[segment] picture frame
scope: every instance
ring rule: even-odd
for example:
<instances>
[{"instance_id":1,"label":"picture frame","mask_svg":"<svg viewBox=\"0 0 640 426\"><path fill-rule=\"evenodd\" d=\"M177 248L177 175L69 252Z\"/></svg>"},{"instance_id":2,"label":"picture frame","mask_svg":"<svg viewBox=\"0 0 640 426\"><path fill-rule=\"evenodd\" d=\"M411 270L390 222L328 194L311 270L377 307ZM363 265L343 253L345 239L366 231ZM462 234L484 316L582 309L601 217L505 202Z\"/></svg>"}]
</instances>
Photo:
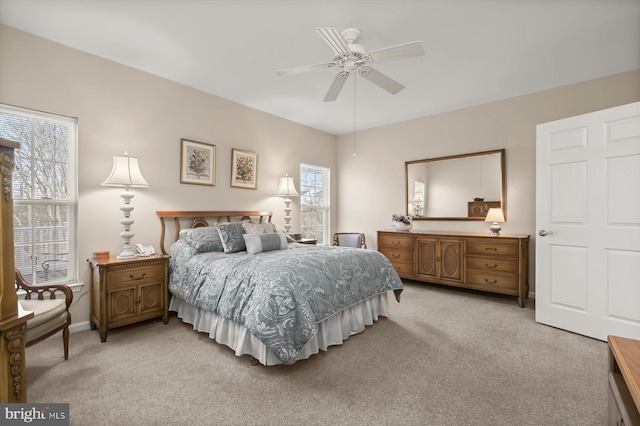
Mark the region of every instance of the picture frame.
<instances>
[{"instance_id":1,"label":"picture frame","mask_svg":"<svg viewBox=\"0 0 640 426\"><path fill-rule=\"evenodd\" d=\"M216 146L211 144L185 139L181 139L180 174L180 183L215 186L215 182L216 170L215 166L216 162Z\"/></svg>"},{"instance_id":2,"label":"picture frame","mask_svg":"<svg viewBox=\"0 0 640 426\"><path fill-rule=\"evenodd\" d=\"M258 153L232 148L231 167L231 187L249 189L257 189L258 163Z\"/></svg>"}]
</instances>

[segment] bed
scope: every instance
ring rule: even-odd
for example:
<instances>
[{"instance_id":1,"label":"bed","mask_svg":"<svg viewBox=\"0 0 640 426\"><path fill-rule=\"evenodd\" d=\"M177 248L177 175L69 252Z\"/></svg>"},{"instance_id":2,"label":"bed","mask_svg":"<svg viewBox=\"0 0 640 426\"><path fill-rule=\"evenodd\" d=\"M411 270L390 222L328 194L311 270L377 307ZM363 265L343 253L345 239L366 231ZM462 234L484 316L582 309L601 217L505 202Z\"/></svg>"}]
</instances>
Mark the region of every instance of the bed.
<instances>
[{"instance_id":1,"label":"bed","mask_svg":"<svg viewBox=\"0 0 640 426\"><path fill-rule=\"evenodd\" d=\"M388 315L388 293L392 292L399 303L403 285L389 260L377 251L356 248L308 245L296 243L272 224L270 211L157 211L161 224L160 247L163 253L171 255L169 270L170 310L199 332L205 332L214 340L233 349L237 356L249 355L262 365L293 364L333 345L341 344L352 335L361 332L380 317ZM172 226L174 230L173 242L168 250L165 246L166 233Z\"/></svg>"}]
</instances>

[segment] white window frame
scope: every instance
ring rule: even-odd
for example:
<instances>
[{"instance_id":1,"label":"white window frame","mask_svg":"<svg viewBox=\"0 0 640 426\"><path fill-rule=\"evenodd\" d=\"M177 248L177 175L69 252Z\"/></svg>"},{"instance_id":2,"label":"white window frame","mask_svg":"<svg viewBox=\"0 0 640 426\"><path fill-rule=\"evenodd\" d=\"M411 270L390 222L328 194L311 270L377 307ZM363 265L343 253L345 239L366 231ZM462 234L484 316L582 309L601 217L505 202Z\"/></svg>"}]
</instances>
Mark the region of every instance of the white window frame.
<instances>
[{"instance_id":1,"label":"white window frame","mask_svg":"<svg viewBox=\"0 0 640 426\"><path fill-rule=\"evenodd\" d=\"M300 163L300 221L302 237L307 238L318 239L318 244L327 245L331 245L330 234L330 168L322 166L305 163ZM322 186L321 191L320 206L305 204L305 200L309 199L305 195L309 190L305 177L305 168L315 170L321 172L322 178ZM304 228L305 221L306 210L310 208L316 210L321 210L322 214L322 228L321 232L313 231Z\"/></svg>"},{"instance_id":2,"label":"white window frame","mask_svg":"<svg viewBox=\"0 0 640 426\"><path fill-rule=\"evenodd\" d=\"M32 254L28 262L18 260L16 255L16 265L32 285L67 284L76 287L82 286L76 282L78 277L77 258L77 204L78 195L77 162L78 138L77 119L70 117L21 108L0 103L0 114L15 116L33 121L44 121L65 126L68 130L66 165L66 198L62 199L48 198L47 197L23 199L13 194L14 212L15 207L24 206L36 207L41 206L66 206L68 213L68 223L61 228L55 226L51 229L43 229L31 221L25 233L32 237L25 243L20 243L16 240L16 248L26 250ZM60 242L59 236L61 232L66 235L67 252L61 253L54 248L50 259L38 258L34 253L38 254L37 246L47 244L54 247ZM23 135L22 140L15 140L14 135L7 134L10 130L1 131L2 136L20 143L21 147L34 141L34 125L30 135ZM65 276L45 275L45 268L48 274L49 268L56 267L52 262L59 262L66 263L66 272ZM50 235L52 239L41 241L35 241L34 235ZM24 227L16 228L14 213L14 239L17 233L25 231ZM37 170L33 165L37 159L32 155L31 159L32 170ZM13 173L14 184L20 173ZM20 155L20 149L15 151L16 161Z\"/></svg>"}]
</instances>

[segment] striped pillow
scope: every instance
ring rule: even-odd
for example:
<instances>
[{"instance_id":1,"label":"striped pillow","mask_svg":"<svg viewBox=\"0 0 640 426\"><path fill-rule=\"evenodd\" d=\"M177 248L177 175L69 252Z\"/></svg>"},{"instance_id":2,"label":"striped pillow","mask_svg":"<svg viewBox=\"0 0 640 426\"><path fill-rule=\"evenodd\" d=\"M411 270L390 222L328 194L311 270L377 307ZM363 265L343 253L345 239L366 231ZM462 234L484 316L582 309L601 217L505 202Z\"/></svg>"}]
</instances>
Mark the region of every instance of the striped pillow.
<instances>
[{"instance_id":1,"label":"striped pillow","mask_svg":"<svg viewBox=\"0 0 640 426\"><path fill-rule=\"evenodd\" d=\"M264 234L242 234L246 247L247 254L256 254L258 253L276 250L287 249L288 245L285 235L281 233L268 233Z\"/></svg>"}]
</instances>

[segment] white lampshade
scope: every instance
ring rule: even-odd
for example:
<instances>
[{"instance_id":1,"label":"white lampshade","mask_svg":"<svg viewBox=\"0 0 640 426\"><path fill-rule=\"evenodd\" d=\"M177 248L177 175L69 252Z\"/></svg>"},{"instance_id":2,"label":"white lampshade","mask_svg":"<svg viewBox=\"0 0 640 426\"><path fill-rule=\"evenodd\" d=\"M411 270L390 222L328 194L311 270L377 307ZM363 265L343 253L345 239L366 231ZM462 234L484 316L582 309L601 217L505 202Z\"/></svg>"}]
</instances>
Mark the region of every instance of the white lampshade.
<instances>
[{"instance_id":1,"label":"white lampshade","mask_svg":"<svg viewBox=\"0 0 640 426\"><path fill-rule=\"evenodd\" d=\"M279 196L289 197L292 196L300 196L296 189L294 183L293 178L286 175L282 178L281 176L278 190L276 195Z\"/></svg>"},{"instance_id":2,"label":"white lampshade","mask_svg":"<svg viewBox=\"0 0 640 426\"><path fill-rule=\"evenodd\" d=\"M490 208L485 219L485 222L496 222L500 223L505 222L504 216L503 212L501 208Z\"/></svg>"},{"instance_id":3,"label":"white lampshade","mask_svg":"<svg viewBox=\"0 0 640 426\"><path fill-rule=\"evenodd\" d=\"M113 167L109 176L101 185L106 186L139 187L148 187L149 185L141 173L139 166L138 159L134 157L129 157L125 151L125 156L113 156Z\"/></svg>"},{"instance_id":4,"label":"white lampshade","mask_svg":"<svg viewBox=\"0 0 640 426\"><path fill-rule=\"evenodd\" d=\"M413 202L420 202L424 201L424 194L421 192L416 192L414 196Z\"/></svg>"}]
</instances>

